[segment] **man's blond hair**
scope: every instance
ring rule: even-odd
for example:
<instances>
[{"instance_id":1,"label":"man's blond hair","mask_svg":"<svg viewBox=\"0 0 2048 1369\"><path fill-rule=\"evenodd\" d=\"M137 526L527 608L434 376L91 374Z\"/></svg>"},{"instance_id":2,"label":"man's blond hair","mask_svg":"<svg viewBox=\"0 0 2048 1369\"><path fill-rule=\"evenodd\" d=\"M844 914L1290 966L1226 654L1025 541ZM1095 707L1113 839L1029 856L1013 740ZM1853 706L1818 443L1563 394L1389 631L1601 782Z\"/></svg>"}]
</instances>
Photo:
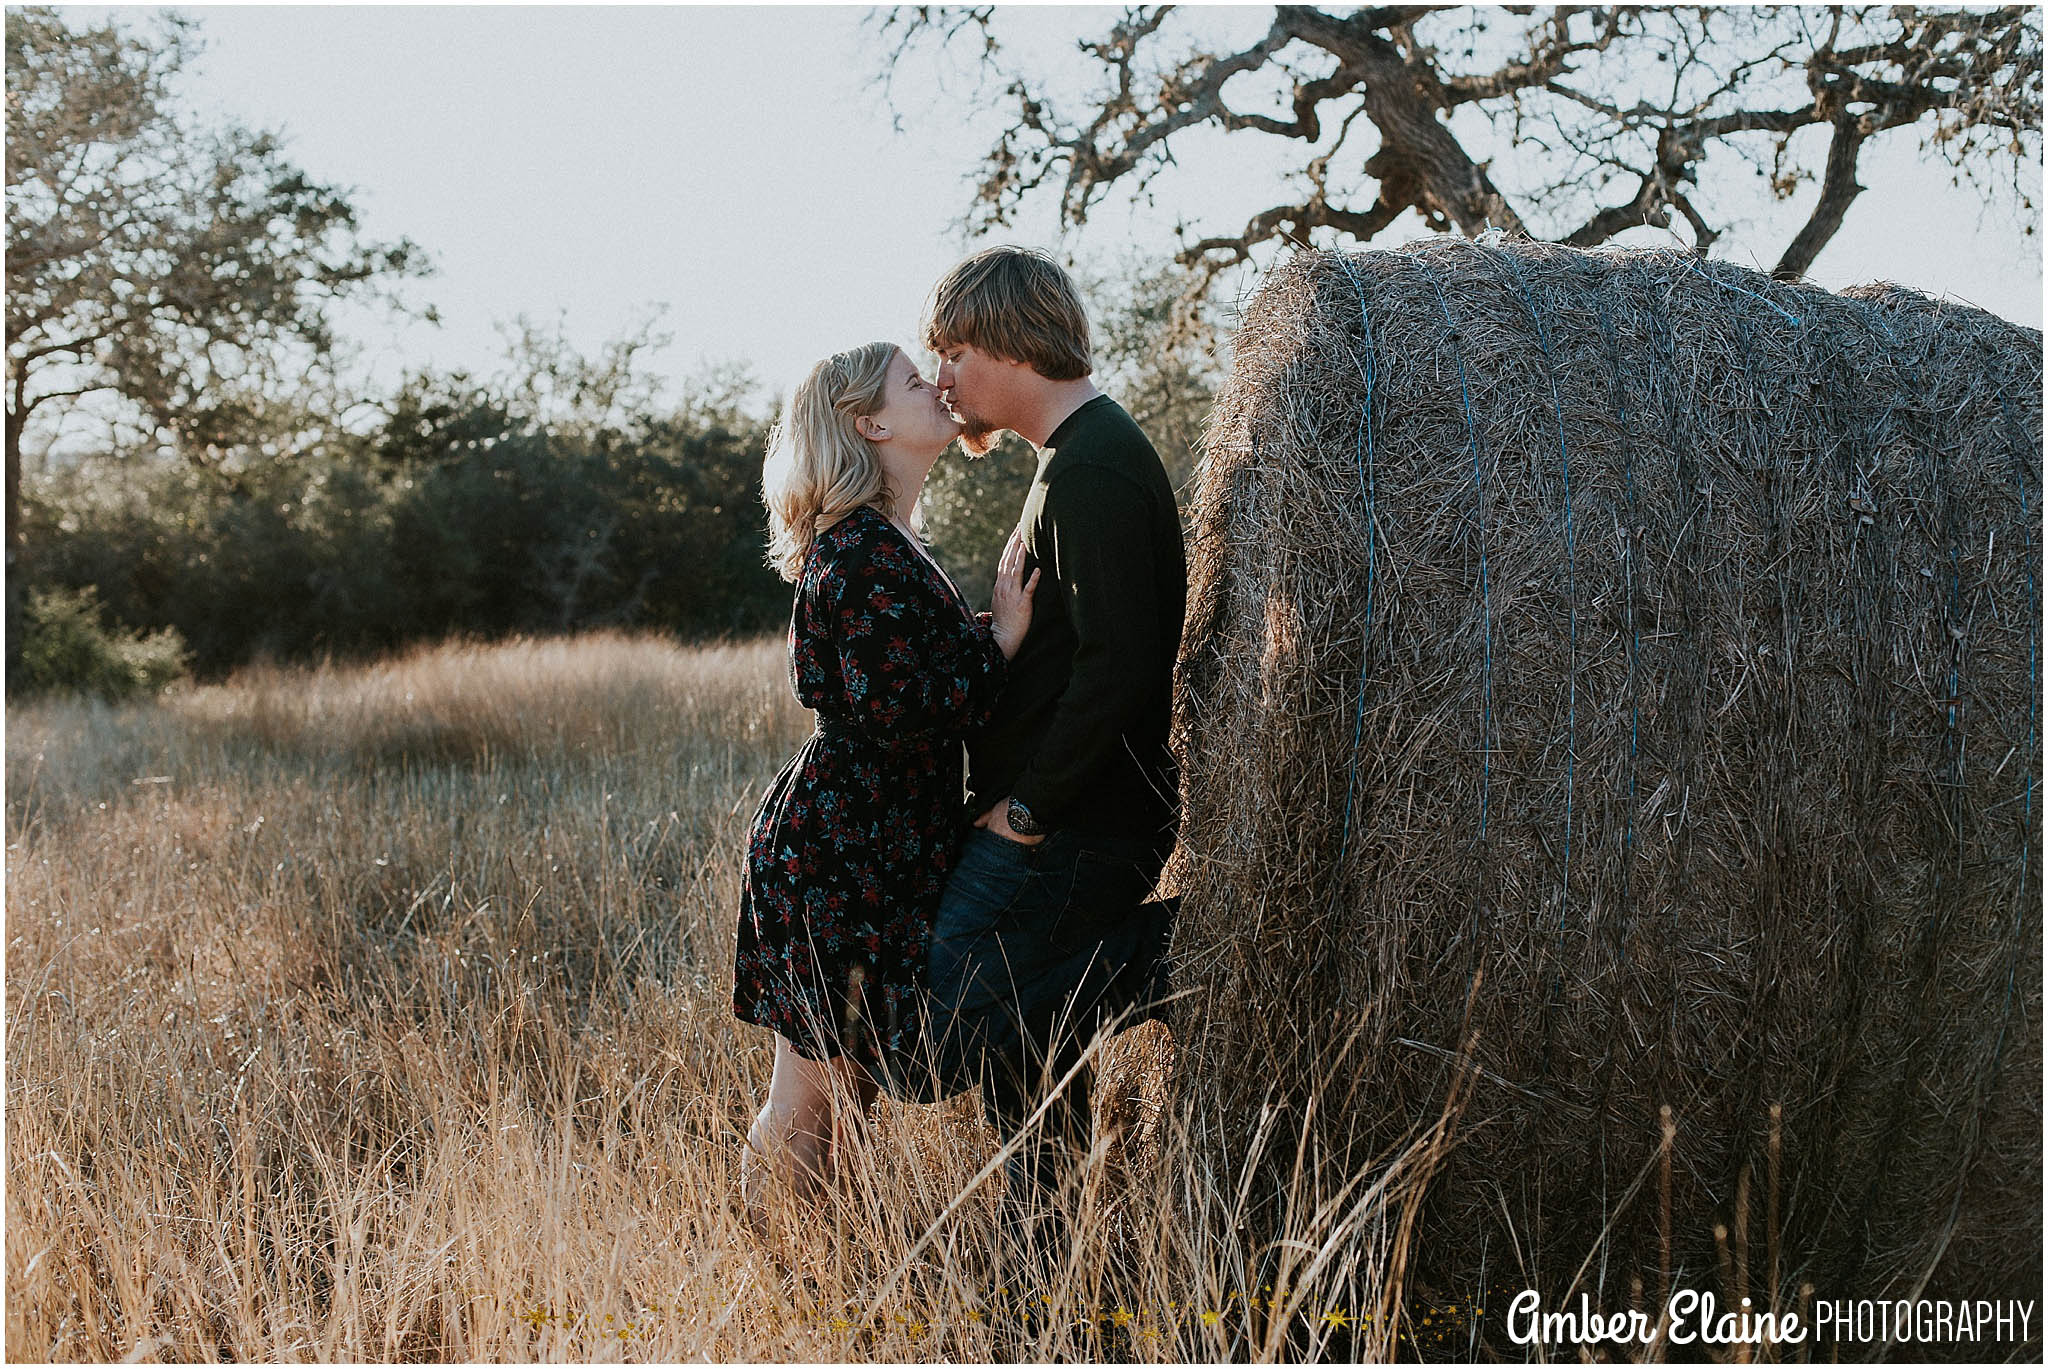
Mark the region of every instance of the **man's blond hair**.
<instances>
[{"instance_id":1,"label":"man's blond hair","mask_svg":"<svg viewBox=\"0 0 2048 1369\"><path fill-rule=\"evenodd\" d=\"M997 246L980 251L957 264L934 288L926 312L924 344L938 354L963 344L999 358L1025 363L1047 381L1079 380L1092 372L1089 326L1080 296L1069 274L1048 253L1014 246Z\"/></svg>"}]
</instances>

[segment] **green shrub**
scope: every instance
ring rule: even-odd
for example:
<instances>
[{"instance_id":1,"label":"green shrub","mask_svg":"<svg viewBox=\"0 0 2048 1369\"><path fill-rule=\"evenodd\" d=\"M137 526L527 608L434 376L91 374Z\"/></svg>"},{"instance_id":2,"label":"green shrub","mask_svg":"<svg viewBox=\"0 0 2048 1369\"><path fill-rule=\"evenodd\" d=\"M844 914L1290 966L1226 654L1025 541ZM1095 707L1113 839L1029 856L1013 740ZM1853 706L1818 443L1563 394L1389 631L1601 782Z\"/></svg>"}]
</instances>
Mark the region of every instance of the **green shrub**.
<instances>
[{"instance_id":1,"label":"green shrub","mask_svg":"<svg viewBox=\"0 0 2048 1369\"><path fill-rule=\"evenodd\" d=\"M173 627L145 635L107 623L95 586L75 590L58 588L30 592L19 628L22 678L26 692L70 691L96 693L112 702L160 691L165 685L188 674L184 641Z\"/></svg>"},{"instance_id":2,"label":"green shrub","mask_svg":"<svg viewBox=\"0 0 2048 1369\"><path fill-rule=\"evenodd\" d=\"M93 586L109 620L177 628L195 678L213 682L249 660L357 659L456 634L487 639L608 628L663 630L685 639L752 635L786 625L791 592L763 562L765 515L759 497L761 429L685 415L638 421L630 432L559 436L508 423L483 440L484 418L464 409L449 422L461 439L408 431L403 457L362 451L376 436L310 447L292 458L224 472L163 460L79 457L24 490L22 523L33 560L24 583L40 588ZM21 689L18 659L10 648L10 689Z\"/></svg>"}]
</instances>

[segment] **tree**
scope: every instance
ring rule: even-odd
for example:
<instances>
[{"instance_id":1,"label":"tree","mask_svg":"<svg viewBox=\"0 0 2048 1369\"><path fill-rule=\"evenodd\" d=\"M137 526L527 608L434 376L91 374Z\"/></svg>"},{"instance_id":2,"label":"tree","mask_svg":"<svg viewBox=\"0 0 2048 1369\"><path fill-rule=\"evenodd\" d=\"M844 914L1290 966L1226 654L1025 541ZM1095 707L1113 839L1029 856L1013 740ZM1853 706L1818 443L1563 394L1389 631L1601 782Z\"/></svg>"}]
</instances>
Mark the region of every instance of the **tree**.
<instances>
[{"instance_id":1,"label":"tree","mask_svg":"<svg viewBox=\"0 0 2048 1369\"><path fill-rule=\"evenodd\" d=\"M6 537L10 567L19 549L22 435L88 395L107 391L133 407L146 425L186 457L203 462L231 449L258 424L267 401L300 385L307 369L333 353L328 306L426 268L413 243L364 243L346 194L315 182L285 159L274 137L232 126L211 133L191 129L172 104L171 81L194 51L190 23L173 17L149 37L122 31L111 22L75 31L51 8L23 8L6 14L7 149Z\"/></svg>"},{"instance_id":2,"label":"tree","mask_svg":"<svg viewBox=\"0 0 2048 1369\"><path fill-rule=\"evenodd\" d=\"M978 234L1009 223L1023 202L1055 192L1064 225L1080 228L1113 185L1142 194L1198 128L1285 140L1300 194L1255 214L1240 228L1184 236L1179 262L1196 272L1198 290L1270 240L1368 243L1410 210L1431 228L1476 236L1492 226L1587 248L1638 225L1672 226L1675 212L1703 252L1725 231L1727 176L1705 176L1710 151L1736 151L1782 200L1817 178L1820 193L1774 269L1787 278L1806 273L1859 192L1858 156L1873 140L1917 128L1926 150L1972 178L2008 164L2023 204L2041 127L2042 32L2039 9L1554 7L1538 12L1379 5L1346 12L1279 5L1263 35L1237 50L1211 50L1166 6L1128 9L1102 38L1078 45L1097 84L1077 118L1057 109L1049 77L1009 71L991 9L901 9L881 19L891 72L917 47L977 37L984 81L1000 83L1013 112L981 167L966 227ZM1473 148L1505 133L1515 158L1474 157Z\"/></svg>"},{"instance_id":3,"label":"tree","mask_svg":"<svg viewBox=\"0 0 2048 1369\"><path fill-rule=\"evenodd\" d=\"M594 433L653 411L661 380L641 364L645 356L667 349L674 339L656 326L667 306L655 305L632 331L605 342L596 356L582 354L568 338L564 319L558 317L550 326L521 315L498 331L506 346L506 365L497 379L497 388L507 396L507 410L555 434Z\"/></svg>"},{"instance_id":4,"label":"tree","mask_svg":"<svg viewBox=\"0 0 2048 1369\"><path fill-rule=\"evenodd\" d=\"M1092 322L1096 382L1130 412L1159 453L1177 493L1183 493L1195 474L1202 434L1216 393L1227 372L1227 341L1212 304L1191 298L1197 277L1183 266L1131 257L1116 268L1084 273L1081 286Z\"/></svg>"}]
</instances>

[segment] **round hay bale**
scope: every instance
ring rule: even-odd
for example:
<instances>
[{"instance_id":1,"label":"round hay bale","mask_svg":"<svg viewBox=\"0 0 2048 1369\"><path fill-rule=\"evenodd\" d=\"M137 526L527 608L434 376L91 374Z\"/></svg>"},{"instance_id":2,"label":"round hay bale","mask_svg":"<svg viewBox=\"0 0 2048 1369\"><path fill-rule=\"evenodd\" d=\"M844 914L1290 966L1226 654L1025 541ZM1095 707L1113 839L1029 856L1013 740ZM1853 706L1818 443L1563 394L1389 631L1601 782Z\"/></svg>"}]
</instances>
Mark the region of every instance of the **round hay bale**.
<instances>
[{"instance_id":1,"label":"round hay bale","mask_svg":"<svg viewBox=\"0 0 2048 1369\"><path fill-rule=\"evenodd\" d=\"M1894 285L1830 293L1678 251L1578 251L1536 243L1434 239L1391 252L1301 253L1274 271L1249 307L1211 424L1196 506L1190 615L1176 690L1185 797L1177 945L1188 1115L1221 1174L1251 1165L1244 1236L1265 1252L1358 1176L1405 1166L1410 1226L1388 1225L1382 1294L1412 1303L1528 1287L1656 1313L1667 1288L1713 1289L1789 1309L1806 1282L1818 1297L2035 1296L2040 1284L2040 667L2041 333Z\"/></svg>"}]
</instances>

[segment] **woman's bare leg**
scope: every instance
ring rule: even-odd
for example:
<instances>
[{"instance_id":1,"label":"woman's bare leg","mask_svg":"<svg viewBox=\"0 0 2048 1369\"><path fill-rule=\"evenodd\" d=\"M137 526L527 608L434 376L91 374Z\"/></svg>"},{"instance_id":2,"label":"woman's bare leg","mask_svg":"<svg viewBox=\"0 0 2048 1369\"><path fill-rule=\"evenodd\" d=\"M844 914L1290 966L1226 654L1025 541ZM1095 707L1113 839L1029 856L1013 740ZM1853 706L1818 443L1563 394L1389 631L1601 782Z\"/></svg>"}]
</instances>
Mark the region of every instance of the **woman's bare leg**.
<instances>
[{"instance_id":1,"label":"woman's bare leg","mask_svg":"<svg viewBox=\"0 0 2048 1369\"><path fill-rule=\"evenodd\" d=\"M877 1085L861 1066L845 1055L826 1061L811 1061L798 1054L788 1040L778 1035L768 1098L749 1129L741 1166L741 1190L749 1221L759 1231L763 1225L765 1184L771 1168L800 1199L815 1201L831 1181L842 1157L859 1144L865 1116L877 1093Z\"/></svg>"}]
</instances>

